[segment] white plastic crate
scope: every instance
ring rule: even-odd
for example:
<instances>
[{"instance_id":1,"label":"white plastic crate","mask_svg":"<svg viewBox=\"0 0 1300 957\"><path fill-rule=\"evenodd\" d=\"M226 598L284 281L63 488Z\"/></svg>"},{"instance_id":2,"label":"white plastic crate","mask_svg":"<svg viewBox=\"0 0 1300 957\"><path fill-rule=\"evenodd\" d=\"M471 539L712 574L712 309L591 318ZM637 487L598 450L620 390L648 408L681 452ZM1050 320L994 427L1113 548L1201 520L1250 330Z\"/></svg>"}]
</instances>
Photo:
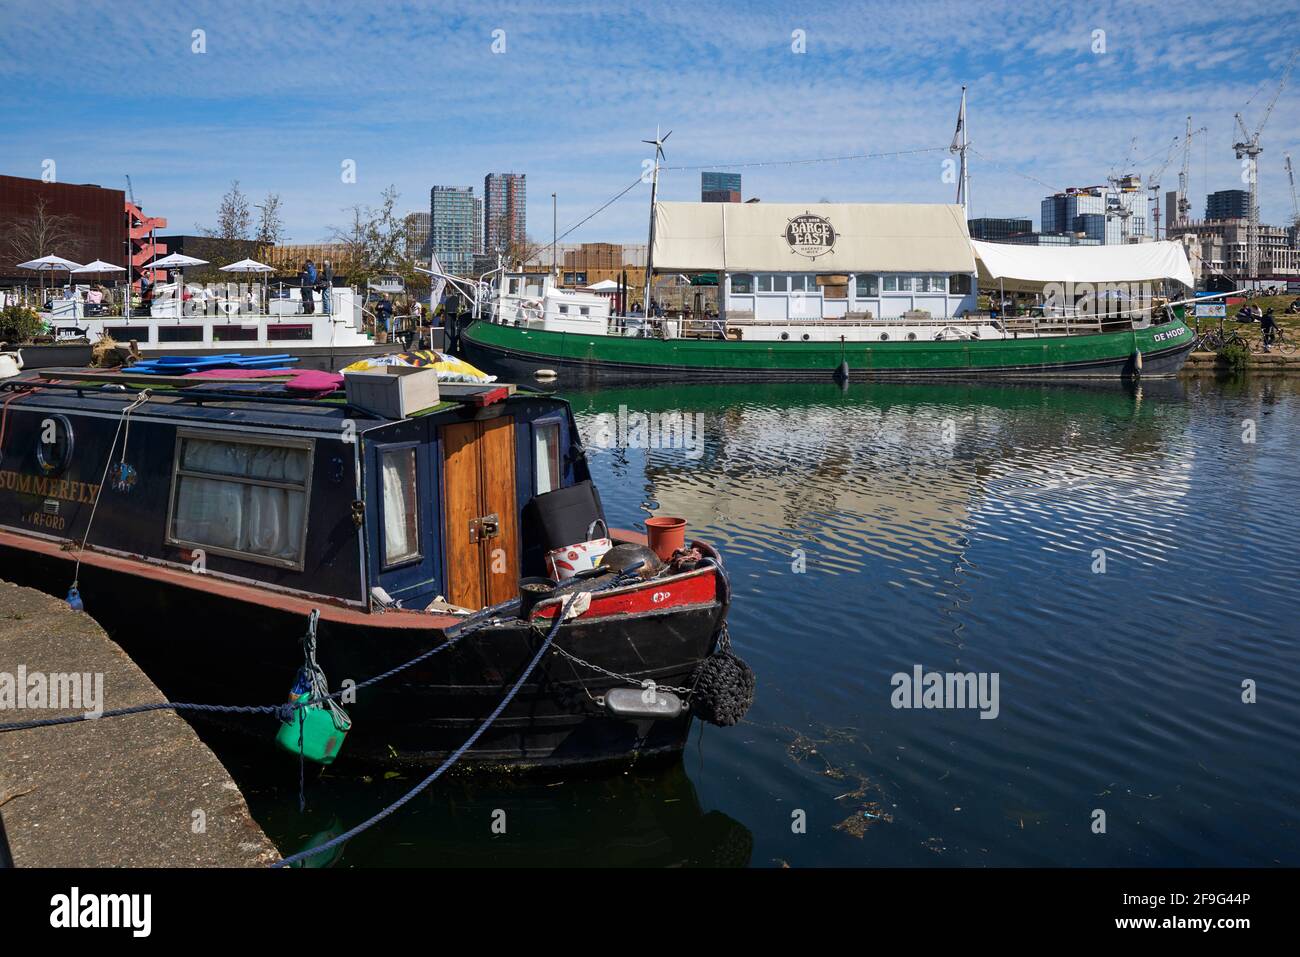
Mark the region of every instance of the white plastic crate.
<instances>
[{"instance_id":1,"label":"white plastic crate","mask_svg":"<svg viewBox=\"0 0 1300 957\"><path fill-rule=\"evenodd\" d=\"M437 371L429 368L401 366L388 366L375 369L344 373L347 400L363 409L394 419L404 418L438 404L440 400Z\"/></svg>"}]
</instances>

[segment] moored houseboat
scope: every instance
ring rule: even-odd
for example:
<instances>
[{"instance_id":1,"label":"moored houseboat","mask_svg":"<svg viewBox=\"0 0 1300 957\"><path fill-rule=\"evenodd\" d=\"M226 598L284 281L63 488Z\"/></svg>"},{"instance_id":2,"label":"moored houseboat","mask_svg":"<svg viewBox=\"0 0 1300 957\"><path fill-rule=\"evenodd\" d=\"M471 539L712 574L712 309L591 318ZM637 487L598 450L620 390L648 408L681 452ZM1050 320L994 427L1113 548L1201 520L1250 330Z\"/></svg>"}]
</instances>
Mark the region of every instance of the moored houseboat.
<instances>
[{"instance_id":1,"label":"moored houseboat","mask_svg":"<svg viewBox=\"0 0 1300 957\"><path fill-rule=\"evenodd\" d=\"M461 745L523 674L556 616L568 605L571 615L517 695L465 756L465 761L512 766L570 765L676 753L692 720L691 679L723 635L730 593L719 554L704 542L663 564L631 532L610 532L644 563L621 576L611 561L521 604L519 582L543 576L545 553L585 538L604 517L568 404L556 398L493 384L402 416L370 412L339 392L313 399L293 398L276 382L132 381L127 374L47 372L13 378L0 385L0 577L62 595L75 582L78 598L172 699L240 705L282 701L304 657L300 638L316 609L316 658L334 688L377 676L455 638L455 644L385 681L357 692L344 754L383 763L439 762ZM643 708L610 692L649 686L667 690Z\"/></svg>"},{"instance_id":2,"label":"moored houseboat","mask_svg":"<svg viewBox=\"0 0 1300 957\"><path fill-rule=\"evenodd\" d=\"M512 377L558 378L561 384L668 381L820 381L888 378L1113 379L1176 374L1195 338L1169 303L1175 290L1191 288L1192 277L1182 245L1170 242L1059 250L971 243L962 206L933 204L656 203L654 207L651 249L653 271L718 276L717 315L663 314L657 303L633 301L629 314L612 314L608 301L590 302L549 282L530 290L523 275L503 272L495 278L477 319L459 333L460 348L472 363ZM1041 303L1033 312L1012 316L979 308L979 286L994 290L1035 291ZM1102 299L1081 290L1085 287L1140 286L1146 298Z\"/></svg>"}]
</instances>

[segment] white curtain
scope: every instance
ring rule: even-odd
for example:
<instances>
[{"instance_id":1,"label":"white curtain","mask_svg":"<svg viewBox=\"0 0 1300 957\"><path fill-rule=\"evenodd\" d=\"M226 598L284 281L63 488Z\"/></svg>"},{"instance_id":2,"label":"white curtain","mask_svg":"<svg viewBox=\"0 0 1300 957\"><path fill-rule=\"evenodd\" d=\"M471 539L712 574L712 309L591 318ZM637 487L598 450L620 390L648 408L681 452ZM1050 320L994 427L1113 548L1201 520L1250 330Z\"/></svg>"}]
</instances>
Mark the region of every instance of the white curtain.
<instances>
[{"instance_id":1,"label":"white curtain","mask_svg":"<svg viewBox=\"0 0 1300 957\"><path fill-rule=\"evenodd\" d=\"M176 539L275 558L297 559L303 535L306 509L306 489L282 489L211 478L183 475L177 495L174 530ZM305 485L309 455L305 449L213 440L186 439L183 445L181 467L186 470L242 478L255 478Z\"/></svg>"},{"instance_id":2,"label":"white curtain","mask_svg":"<svg viewBox=\"0 0 1300 957\"><path fill-rule=\"evenodd\" d=\"M409 449L385 454L382 459L382 469L385 565L393 564L418 553L416 519L414 511L415 489L414 449Z\"/></svg>"}]
</instances>

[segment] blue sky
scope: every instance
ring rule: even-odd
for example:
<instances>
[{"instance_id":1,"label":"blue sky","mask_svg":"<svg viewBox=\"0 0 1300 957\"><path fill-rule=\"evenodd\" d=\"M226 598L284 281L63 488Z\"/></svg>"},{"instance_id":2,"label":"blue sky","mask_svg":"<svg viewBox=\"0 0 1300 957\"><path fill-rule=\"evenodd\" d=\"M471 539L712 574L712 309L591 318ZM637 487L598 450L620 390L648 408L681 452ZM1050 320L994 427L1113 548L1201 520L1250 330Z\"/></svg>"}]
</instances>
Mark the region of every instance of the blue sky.
<instances>
[{"instance_id":1,"label":"blue sky","mask_svg":"<svg viewBox=\"0 0 1300 957\"><path fill-rule=\"evenodd\" d=\"M214 222L217 202L233 178L256 200L271 190L282 196L289 242L320 241L354 203L375 203L385 185L398 186L401 211L425 210L432 184L481 187L489 170L527 173L529 234L550 240L552 191L558 193L561 231L638 178L656 123L673 132L667 146L668 166L714 166L944 147L951 139L961 84L969 85L973 215L1038 215L1039 199L1051 188L1097 183L1131 165L1146 178L1163 163L1188 114L1209 130L1191 149L1192 209L1201 216L1206 190L1238 187L1241 170L1232 153L1235 111L1254 129L1295 40L1299 2L991 2L767 4L639 3L204 2L0 0L0 173L34 177L53 158L59 180L122 187L129 172L139 201L178 232ZM952 201L954 187L942 180L944 152L886 158L743 168L744 194L770 201ZM1280 224L1292 211L1282 154L1290 149L1300 165L1300 68L1264 128L1260 183L1263 218ZM640 185L568 240L644 242L649 187ZM698 199L699 171L665 172L663 199ZM1177 153L1161 181L1173 189L1182 156ZM356 161L356 183L341 182L343 161ZM206 53L193 53L195 29L204 31ZM794 52L796 30L804 31L806 52Z\"/></svg>"}]
</instances>

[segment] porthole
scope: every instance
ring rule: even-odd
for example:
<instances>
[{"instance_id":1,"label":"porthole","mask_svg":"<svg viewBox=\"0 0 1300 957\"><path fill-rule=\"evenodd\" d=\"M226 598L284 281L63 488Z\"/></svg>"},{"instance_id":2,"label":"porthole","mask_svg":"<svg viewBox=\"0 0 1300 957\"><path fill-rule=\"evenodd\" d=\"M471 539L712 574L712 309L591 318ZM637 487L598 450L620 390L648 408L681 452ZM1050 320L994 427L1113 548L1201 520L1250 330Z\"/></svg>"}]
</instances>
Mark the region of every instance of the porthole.
<instances>
[{"instance_id":1,"label":"porthole","mask_svg":"<svg viewBox=\"0 0 1300 957\"><path fill-rule=\"evenodd\" d=\"M780 335L780 340L784 341L789 339L789 332L782 332Z\"/></svg>"},{"instance_id":2,"label":"porthole","mask_svg":"<svg viewBox=\"0 0 1300 957\"><path fill-rule=\"evenodd\" d=\"M802 334L802 340L805 341L809 341L810 337L811 336L807 333L803 333L805 334Z\"/></svg>"},{"instance_id":3,"label":"porthole","mask_svg":"<svg viewBox=\"0 0 1300 957\"><path fill-rule=\"evenodd\" d=\"M45 475L58 475L64 471L71 460L73 448L73 431L71 423L65 416L56 414L45 417L38 424L36 454L38 464Z\"/></svg>"},{"instance_id":4,"label":"porthole","mask_svg":"<svg viewBox=\"0 0 1300 957\"><path fill-rule=\"evenodd\" d=\"M917 338L917 334L914 332L909 332L906 338L910 341L915 341Z\"/></svg>"},{"instance_id":5,"label":"porthole","mask_svg":"<svg viewBox=\"0 0 1300 957\"><path fill-rule=\"evenodd\" d=\"M881 332L880 337L880 341L889 341L889 334Z\"/></svg>"}]
</instances>

